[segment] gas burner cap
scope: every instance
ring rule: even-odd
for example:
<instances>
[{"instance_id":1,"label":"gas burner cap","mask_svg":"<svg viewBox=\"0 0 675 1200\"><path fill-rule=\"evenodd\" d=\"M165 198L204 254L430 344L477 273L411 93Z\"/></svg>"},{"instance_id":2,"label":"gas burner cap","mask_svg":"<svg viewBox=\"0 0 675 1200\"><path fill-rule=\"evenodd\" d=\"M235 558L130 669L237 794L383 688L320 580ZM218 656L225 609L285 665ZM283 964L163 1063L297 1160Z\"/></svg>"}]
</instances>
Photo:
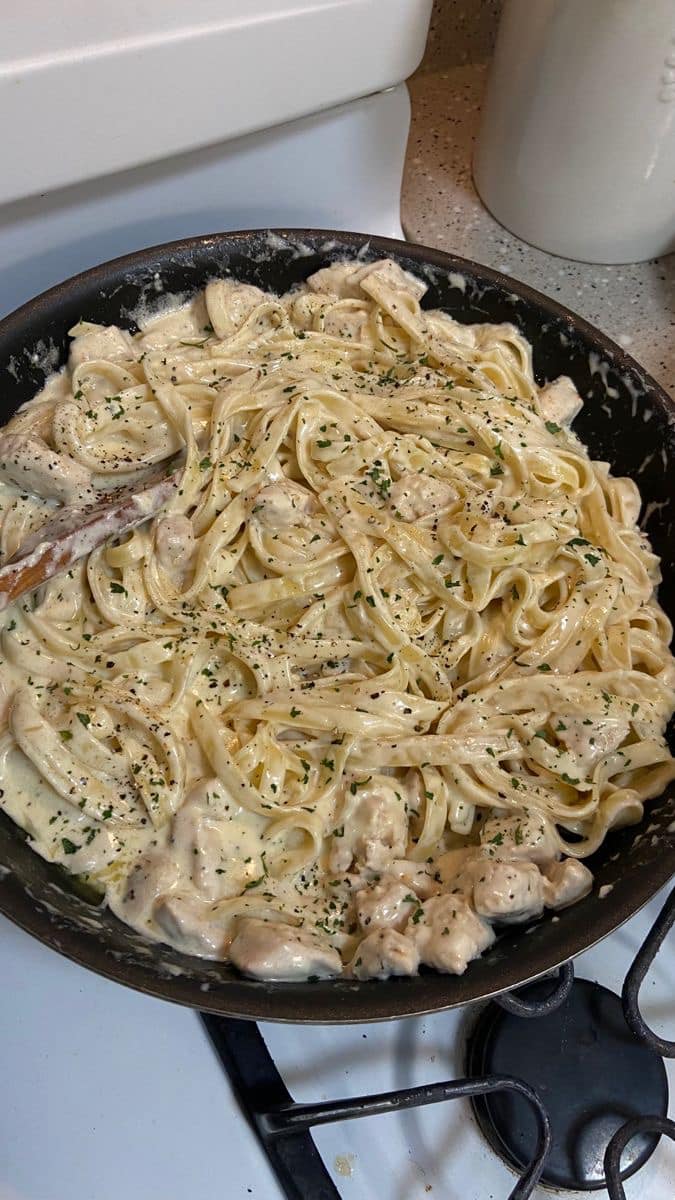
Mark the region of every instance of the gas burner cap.
<instances>
[{"instance_id":1,"label":"gas burner cap","mask_svg":"<svg viewBox=\"0 0 675 1200\"><path fill-rule=\"evenodd\" d=\"M545 1185L572 1190L594 1190L604 1187L604 1153L613 1133L631 1117L666 1114L668 1102L667 1076L662 1058L635 1038L624 1020L620 997L602 986L577 978L566 1001L549 1015L526 1019L510 1014L493 1001L482 1012L467 1044L467 1074L472 1078L496 1073L517 1076L537 1091L550 1116L553 1140L541 1180ZM491 1146L509 1165L520 1171L534 1155L537 1138L536 1119L527 1101L514 1093L504 1091L471 1100L479 1125ZM658 1135L635 1136L624 1151L622 1178L626 1178L644 1165L658 1144ZM518 995L533 1002L550 994L550 981L539 981L519 991Z\"/></svg>"}]
</instances>

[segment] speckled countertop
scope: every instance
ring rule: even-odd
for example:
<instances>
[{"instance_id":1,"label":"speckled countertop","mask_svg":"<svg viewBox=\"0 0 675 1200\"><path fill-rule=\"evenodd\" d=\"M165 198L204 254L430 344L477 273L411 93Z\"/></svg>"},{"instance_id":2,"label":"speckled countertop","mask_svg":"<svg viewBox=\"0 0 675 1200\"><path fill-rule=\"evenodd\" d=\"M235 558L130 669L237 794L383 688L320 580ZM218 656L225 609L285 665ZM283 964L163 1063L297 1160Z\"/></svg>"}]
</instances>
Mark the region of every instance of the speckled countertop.
<instances>
[{"instance_id":1,"label":"speckled countertop","mask_svg":"<svg viewBox=\"0 0 675 1200\"><path fill-rule=\"evenodd\" d=\"M487 67L481 64L455 67L436 72L422 71L409 81L413 115L402 193L402 222L407 238L484 263L531 285L576 311L617 341L675 396L675 255L635 265L603 266L582 264L550 255L526 244L499 225L481 204L471 177L471 161Z\"/></svg>"}]
</instances>

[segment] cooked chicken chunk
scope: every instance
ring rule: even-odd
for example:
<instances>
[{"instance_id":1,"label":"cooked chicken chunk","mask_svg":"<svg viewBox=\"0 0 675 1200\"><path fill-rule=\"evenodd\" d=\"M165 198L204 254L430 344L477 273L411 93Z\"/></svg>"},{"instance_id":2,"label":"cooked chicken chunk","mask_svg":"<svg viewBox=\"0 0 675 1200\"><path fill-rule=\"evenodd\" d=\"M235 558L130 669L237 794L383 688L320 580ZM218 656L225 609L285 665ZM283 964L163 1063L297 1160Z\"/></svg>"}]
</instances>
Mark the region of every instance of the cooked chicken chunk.
<instances>
[{"instance_id":1,"label":"cooked chicken chunk","mask_svg":"<svg viewBox=\"0 0 675 1200\"><path fill-rule=\"evenodd\" d=\"M422 963L448 973L463 974L468 964L492 944L495 939L494 931L461 897L447 895L429 898L412 916L406 931L414 939Z\"/></svg>"},{"instance_id":2,"label":"cooked chicken chunk","mask_svg":"<svg viewBox=\"0 0 675 1200\"><path fill-rule=\"evenodd\" d=\"M84 504L93 499L90 471L74 460L53 450L41 439L25 435L0 435L0 477L39 497L69 503L79 500Z\"/></svg>"},{"instance_id":3,"label":"cooked chicken chunk","mask_svg":"<svg viewBox=\"0 0 675 1200\"><path fill-rule=\"evenodd\" d=\"M357 918L362 928L366 930L389 927L396 929L403 929L411 913L418 905L417 898L406 885L395 879L386 878L379 882L373 883L358 891L354 898Z\"/></svg>"},{"instance_id":4,"label":"cooked chicken chunk","mask_svg":"<svg viewBox=\"0 0 675 1200\"><path fill-rule=\"evenodd\" d=\"M425 899L438 893L440 889L438 882L435 877L435 869L421 863L404 859L398 859L391 862L387 869L389 874L393 875L404 884L408 889L419 897Z\"/></svg>"},{"instance_id":5,"label":"cooked chicken chunk","mask_svg":"<svg viewBox=\"0 0 675 1200\"><path fill-rule=\"evenodd\" d=\"M136 927L143 925L151 919L156 905L161 897L166 897L175 889L180 878L180 865L164 853L149 853L140 858L126 880L123 889L119 891L113 887L108 894L108 903L116 914L123 920Z\"/></svg>"},{"instance_id":6,"label":"cooked chicken chunk","mask_svg":"<svg viewBox=\"0 0 675 1200\"><path fill-rule=\"evenodd\" d=\"M473 890L473 904L477 913L488 920L509 923L522 922L541 915L544 905L544 880L537 866L531 862L493 861L484 859L481 870L476 875Z\"/></svg>"},{"instance_id":7,"label":"cooked chicken chunk","mask_svg":"<svg viewBox=\"0 0 675 1200\"><path fill-rule=\"evenodd\" d=\"M544 903L543 897L544 881L537 866L532 862L509 857L509 849L496 851L493 858L484 849L468 848L448 852L439 859L436 864L444 888L452 895L463 897L482 916L491 921L512 922L523 921L542 914Z\"/></svg>"},{"instance_id":8,"label":"cooked chicken chunk","mask_svg":"<svg viewBox=\"0 0 675 1200\"><path fill-rule=\"evenodd\" d=\"M470 895L473 888L473 873L470 865L476 862L477 851L475 846L466 846L445 852L435 860L435 871L444 890L450 890L454 893Z\"/></svg>"},{"instance_id":9,"label":"cooked chicken chunk","mask_svg":"<svg viewBox=\"0 0 675 1200\"><path fill-rule=\"evenodd\" d=\"M292 981L310 978L330 978L341 974L342 966L339 954L329 945L307 930L295 928L282 922L268 922L254 918L244 918L239 923L237 934L231 944L229 954L232 963L243 973L258 979L282 981Z\"/></svg>"},{"instance_id":10,"label":"cooked chicken chunk","mask_svg":"<svg viewBox=\"0 0 675 1200\"><path fill-rule=\"evenodd\" d=\"M154 916L157 926L168 935L168 939L172 944L188 954L195 954L205 958L222 959L225 955L228 938L227 927L214 911L213 906L205 901L177 894L167 896L159 901L155 907Z\"/></svg>"},{"instance_id":11,"label":"cooked chicken chunk","mask_svg":"<svg viewBox=\"0 0 675 1200\"><path fill-rule=\"evenodd\" d=\"M546 906L550 908L561 909L581 899L590 892L593 884L593 876L590 870L580 861L569 858L559 862L554 862L544 868L543 893Z\"/></svg>"},{"instance_id":12,"label":"cooked chicken chunk","mask_svg":"<svg viewBox=\"0 0 675 1200\"><path fill-rule=\"evenodd\" d=\"M392 485L389 495L390 507L397 516L406 521L411 522L437 512L445 508L457 499L457 493L453 487L443 481L424 474L409 474L403 476Z\"/></svg>"},{"instance_id":13,"label":"cooked chicken chunk","mask_svg":"<svg viewBox=\"0 0 675 1200\"><path fill-rule=\"evenodd\" d=\"M174 817L171 836L172 853L181 864L181 875L190 879L197 893L205 899L212 900L240 894L247 878L246 871L242 864L236 863L231 871L227 870L231 856L228 852L227 834L223 832L232 822L223 820L222 814L211 809L208 800L208 784L200 783L190 793Z\"/></svg>"},{"instance_id":14,"label":"cooked chicken chunk","mask_svg":"<svg viewBox=\"0 0 675 1200\"><path fill-rule=\"evenodd\" d=\"M291 481L267 485L258 492L252 512L252 516L268 529L276 530L305 525L316 508L316 503L311 493L304 487Z\"/></svg>"},{"instance_id":15,"label":"cooked chicken chunk","mask_svg":"<svg viewBox=\"0 0 675 1200\"><path fill-rule=\"evenodd\" d=\"M155 539L157 556L162 566L170 575L180 576L190 568L194 554L196 543L192 523L188 517L177 513L166 515L159 520L156 528Z\"/></svg>"},{"instance_id":16,"label":"cooked chicken chunk","mask_svg":"<svg viewBox=\"0 0 675 1200\"><path fill-rule=\"evenodd\" d=\"M364 938L360 944L350 968L353 975L359 979L384 979L393 975L410 976L416 974L419 964L419 954L416 944L412 939L393 929L377 929Z\"/></svg>"},{"instance_id":17,"label":"cooked chicken chunk","mask_svg":"<svg viewBox=\"0 0 675 1200\"><path fill-rule=\"evenodd\" d=\"M560 424L571 424L583 406L583 402L570 378L566 376L561 376L540 390L539 395L539 402L542 415L545 420Z\"/></svg>"},{"instance_id":18,"label":"cooked chicken chunk","mask_svg":"<svg viewBox=\"0 0 675 1200\"><path fill-rule=\"evenodd\" d=\"M351 790L347 792L339 821L339 835L334 835L329 858L329 870L339 872L347 871L355 859L360 865L376 870L383 870L393 859L402 857L407 846L408 823L404 802L384 777L374 776L371 782L352 794Z\"/></svg>"}]
</instances>

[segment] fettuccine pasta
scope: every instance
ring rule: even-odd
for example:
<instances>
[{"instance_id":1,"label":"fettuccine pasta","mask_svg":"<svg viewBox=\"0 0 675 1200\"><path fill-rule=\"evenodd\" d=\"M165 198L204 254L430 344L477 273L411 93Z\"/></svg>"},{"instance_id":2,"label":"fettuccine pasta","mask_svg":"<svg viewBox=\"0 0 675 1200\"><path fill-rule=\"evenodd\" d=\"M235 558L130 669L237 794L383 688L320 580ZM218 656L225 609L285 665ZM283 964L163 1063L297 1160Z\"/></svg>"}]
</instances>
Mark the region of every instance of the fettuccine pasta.
<instances>
[{"instance_id":1,"label":"fettuccine pasta","mask_svg":"<svg viewBox=\"0 0 675 1200\"><path fill-rule=\"evenodd\" d=\"M0 673L0 802L42 855L92 884L122 921L189 954L231 960L243 973L270 979L416 974L421 964L457 973L494 941L496 927L572 903L590 891L593 877L584 863L612 829L641 821L644 806L675 774L664 734L675 705L670 623L656 601L659 564L637 522L641 502L636 486L591 459L569 426L582 401L567 377L538 388L528 345L512 325L464 325L421 306L424 284L389 261L334 263L282 298L224 277L184 307L151 320L138 333L82 322L73 329L69 366L13 418L0 441L0 553L6 562L58 508L143 479L161 463L182 469L180 486L157 517L117 537L5 612Z\"/></svg>"}]
</instances>

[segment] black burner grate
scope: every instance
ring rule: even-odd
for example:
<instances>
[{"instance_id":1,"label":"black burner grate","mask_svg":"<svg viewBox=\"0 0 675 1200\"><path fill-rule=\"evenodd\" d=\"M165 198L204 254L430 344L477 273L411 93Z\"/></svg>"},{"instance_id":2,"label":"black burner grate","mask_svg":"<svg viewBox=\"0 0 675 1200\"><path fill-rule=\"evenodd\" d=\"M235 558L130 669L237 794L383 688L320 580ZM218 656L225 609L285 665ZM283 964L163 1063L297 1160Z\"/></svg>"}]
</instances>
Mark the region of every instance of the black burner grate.
<instances>
[{"instance_id":1,"label":"black burner grate","mask_svg":"<svg viewBox=\"0 0 675 1200\"><path fill-rule=\"evenodd\" d=\"M287 1200L341 1200L309 1132L316 1125L397 1111L458 1098L470 1098L477 1107L495 1105L503 1111L526 1102L531 1130L529 1162L516 1155L520 1175L507 1200L528 1200L542 1176L552 1144L549 1114L537 1091L521 1078L508 1074L493 1073L351 1099L304 1104L296 1103L286 1087L255 1023L201 1014L208 1034L231 1080L240 1105L259 1138ZM622 1179L641 1167L663 1133L675 1140L675 1122L656 1112L649 1115L629 1116L612 1135L604 1155L605 1184L610 1200L626 1200ZM675 922L675 893L674 889L640 949L626 977L621 1000L622 1013L639 1051L675 1058L675 1043L657 1036L646 1024L639 1008L639 989L664 939ZM520 995L510 993L496 1000L511 1021L516 1017L543 1018L572 1001L574 980L572 964L561 967L556 987L542 995L542 984L533 985ZM621 1157L628 1144L637 1138L643 1139L622 1172ZM603 1186L597 1180L591 1186Z\"/></svg>"},{"instance_id":2,"label":"black burner grate","mask_svg":"<svg viewBox=\"0 0 675 1200\"><path fill-rule=\"evenodd\" d=\"M571 1190L595 1190L605 1185L604 1153L613 1134L630 1118L666 1115L668 1104L667 1078L662 1056L634 1036L625 1019L620 998L614 992L584 979L576 979L564 1003L524 1032L522 1019L492 1002L482 1010L467 1042L467 1072L472 1078L495 1072L522 1077L543 1101L552 1125L552 1142L540 1181L550 1187ZM529 1108L515 1095L475 1097L471 1103L479 1125L491 1147L517 1171L529 1160L538 1138ZM643 1133L631 1141L622 1162L624 1178L640 1169L655 1150L659 1137ZM538 981L524 990L536 1005L544 986Z\"/></svg>"}]
</instances>

